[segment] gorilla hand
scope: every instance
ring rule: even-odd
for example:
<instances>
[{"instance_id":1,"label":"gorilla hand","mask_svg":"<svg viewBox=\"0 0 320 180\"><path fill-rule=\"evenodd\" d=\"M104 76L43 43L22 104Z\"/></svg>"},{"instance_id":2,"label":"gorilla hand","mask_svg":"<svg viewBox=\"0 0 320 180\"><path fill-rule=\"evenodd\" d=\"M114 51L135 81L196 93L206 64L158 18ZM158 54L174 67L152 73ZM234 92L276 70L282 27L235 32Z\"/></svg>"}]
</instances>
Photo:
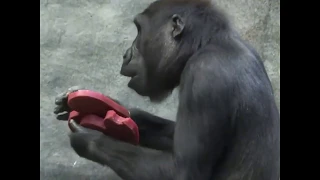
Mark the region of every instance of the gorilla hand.
<instances>
[{"instance_id":1,"label":"gorilla hand","mask_svg":"<svg viewBox=\"0 0 320 180\"><path fill-rule=\"evenodd\" d=\"M84 88L80 86L74 86L72 87L71 87L66 91L58 95L55 100L55 106L54 113L56 114L56 118L59 120L64 120L64 121L68 120L69 115L71 111L71 110L67 103L68 99L68 95L73 92L80 90L90 90L85 88ZM117 103L123 106L119 101L115 99L110 97L111 96L105 96L111 99Z\"/></svg>"},{"instance_id":2,"label":"gorilla hand","mask_svg":"<svg viewBox=\"0 0 320 180\"><path fill-rule=\"evenodd\" d=\"M66 91L58 95L55 99L55 105L54 114L56 114L56 118L59 120L68 120L69 114L71 110L70 109L67 103L68 99L68 95L73 92L83 89L85 89L79 86L74 86L72 87L71 87Z\"/></svg>"},{"instance_id":3,"label":"gorilla hand","mask_svg":"<svg viewBox=\"0 0 320 180\"><path fill-rule=\"evenodd\" d=\"M109 144L108 141L112 142L112 139L102 133L98 131L86 128L81 126L71 119L70 121L70 125L74 130L75 131L70 133L69 137L71 146L76 153L81 157L99 163L103 165L106 164L101 160L105 159L102 157L104 156L100 149L103 149L105 144Z\"/></svg>"}]
</instances>

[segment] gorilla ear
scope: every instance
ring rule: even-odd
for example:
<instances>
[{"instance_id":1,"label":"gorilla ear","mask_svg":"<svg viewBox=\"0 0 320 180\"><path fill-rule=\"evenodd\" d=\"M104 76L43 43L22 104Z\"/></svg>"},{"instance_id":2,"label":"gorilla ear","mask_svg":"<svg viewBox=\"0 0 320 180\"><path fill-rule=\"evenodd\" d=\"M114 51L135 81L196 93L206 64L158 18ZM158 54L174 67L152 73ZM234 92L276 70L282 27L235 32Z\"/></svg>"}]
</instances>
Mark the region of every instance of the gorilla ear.
<instances>
[{"instance_id":1,"label":"gorilla ear","mask_svg":"<svg viewBox=\"0 0 320 180\"><path fill-rule=\"evenodd\" d=\"M182 33L185 25L183 20L179 15L175 14L174 14L171 19L172 19L172 23L173 27L172 35L174 38Z\"/></svg>"}]
</instances>

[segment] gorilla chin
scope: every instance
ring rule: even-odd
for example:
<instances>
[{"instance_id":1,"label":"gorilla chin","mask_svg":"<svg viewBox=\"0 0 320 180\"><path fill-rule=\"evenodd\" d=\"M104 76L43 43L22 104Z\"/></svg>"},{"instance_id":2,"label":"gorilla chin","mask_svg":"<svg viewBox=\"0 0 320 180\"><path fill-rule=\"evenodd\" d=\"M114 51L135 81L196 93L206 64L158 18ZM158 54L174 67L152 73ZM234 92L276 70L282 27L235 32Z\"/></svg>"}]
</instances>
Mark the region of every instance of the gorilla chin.
<instances>
[{"instance_id":1,"label":"gorilla chin","mask_svg":"<svg viewBox=\"0 0 320 180\"><path fill-rule=\"evenodd\" d=\"M151 102L155 103L159 103L165 100L171 93L171 91L169 92L164 92L160 94L156 94L150 95L148 96L150 101Z\"/></svg>"},{"instance_id":2,"label":"gorilla chin","mask_svg":"<svg viewBox=\"0 0 320 180\"><path fill-rule=\"evenodd\" d=\"M172 92L172 90L167 90L159 88L147 89L142 87L146 87L145 84L146 84L144 80L138 75L136 75L132 77L128 83L128 87L133 90L138 94L141 96L148 97L151 102L155 103L159 103L165 100Z\"/></svg>"}]
</instances>

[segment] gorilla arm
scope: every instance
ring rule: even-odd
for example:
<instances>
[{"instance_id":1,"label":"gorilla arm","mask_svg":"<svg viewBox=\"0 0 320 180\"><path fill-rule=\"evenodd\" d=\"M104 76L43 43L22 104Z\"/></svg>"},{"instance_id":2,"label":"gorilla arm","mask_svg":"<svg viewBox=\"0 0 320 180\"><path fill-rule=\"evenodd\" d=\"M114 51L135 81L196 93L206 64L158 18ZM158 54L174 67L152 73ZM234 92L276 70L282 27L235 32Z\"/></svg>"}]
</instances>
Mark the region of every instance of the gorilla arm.
<instances>
[{"instance_id":1,"label":"gorilla arm","mask_svg":"<svg viewBox=\"0 0 320 180\"><path fill-rule=\"evenodd\" d=\"M232 124L230 120L234 112L232 102L230 99L231 95L229 89L231 84L229 83L228 78L221 70L219 65L220 61L216 59L215 60L210 57L209 61L205 61L190 64L185 71L190 73L185 74L181 84L180 99L176 127L174 137L175 159L177 168L175 170L176 180L208 180L215 177L215 170L219 165L219 160L223 159L224 152L226 147L230 141Z\"/></svg>"},{"instance_id":2,"label":"gorilla arm","mask_svg":"<svg viewBox=\"0 0 320 180\"><path fill-rule=\"evenodd\" d=\"M212 77L212 73L208 76L203 74L199 77L188 77L187 81L195 82L193 78L199 78L196 86L201 87L191 94L189 88L193 86L188 82L184 83L186 88L182 87L180 106L178 112L178 117L174 137L174 153L146 149L140 146L136 146L123 142L115 140L98 132L92 133L74 123L71 124L79 130L71 134L70 138L72 147L78 155L111 168L122 178L128 180L170 180L177 179L181 180L196 179L206 180L212 178L212 170L215 166L224 149L225 145L228 141L226 138L229 126L228 122L225 115L226 102L223 95L226 91L219 88L219 90L212 89L212 87L224 87L219 84L204 82L204 77ZM210 87L204 86L210 84Z\"/></svg>"},{"instance_id":3,"label":"gorilla arm","mask_svg":"<svg viewBox=\"0 0 320 180\"><path fill-rule=\"evenodd\" d=\"M140 146L158 150L163 150L172 152L173 150L173 137L175 125L175 122L161 117L156 116L152 114L142 110L134 108L133 108L131 109L130 110L130 115L133 120L138 124L140 136Z\"/></svg>"}]
</instances>

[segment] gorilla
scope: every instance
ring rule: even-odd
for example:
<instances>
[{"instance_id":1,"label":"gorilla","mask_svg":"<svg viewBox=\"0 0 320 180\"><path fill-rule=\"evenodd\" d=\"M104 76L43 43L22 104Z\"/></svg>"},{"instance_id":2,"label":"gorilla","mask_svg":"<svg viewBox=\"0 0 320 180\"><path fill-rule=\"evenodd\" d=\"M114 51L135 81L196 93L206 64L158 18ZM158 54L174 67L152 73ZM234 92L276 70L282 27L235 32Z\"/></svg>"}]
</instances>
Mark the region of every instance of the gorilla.
<instances>
[{"instance_id":1,"label":"gorilla","mask_svg":"<svg viewBox=\"0 0 320 180\"><path fill-rule=\"evenodd\" d=\"M280 114L275 102L272 86L263 64L259 55L251 45L243 40L233 27L224 13L208 0L157 0L149 5L144 11L136 16L133 22L136 26L138 33L130 48L125 52L120 73L130 78L128 86L141 96L145 96L154 102L160 102L168 96L174 88L179 87L179 104L175 122L165 119L136 108L129 109L132 119L138 124L142 142L137 146L109 137L99 132L82 127L71 119L71 124L76 131L70 134L70 143L74 151L81 157L109 167L122 178L126 180L278 180L280 176ZM72 87L58 96L55 103L56 107L55 111L58 120L65 120L69 112L66 102L68 93L82 89L78 87Z\"/></svg>"}]
</instances>

